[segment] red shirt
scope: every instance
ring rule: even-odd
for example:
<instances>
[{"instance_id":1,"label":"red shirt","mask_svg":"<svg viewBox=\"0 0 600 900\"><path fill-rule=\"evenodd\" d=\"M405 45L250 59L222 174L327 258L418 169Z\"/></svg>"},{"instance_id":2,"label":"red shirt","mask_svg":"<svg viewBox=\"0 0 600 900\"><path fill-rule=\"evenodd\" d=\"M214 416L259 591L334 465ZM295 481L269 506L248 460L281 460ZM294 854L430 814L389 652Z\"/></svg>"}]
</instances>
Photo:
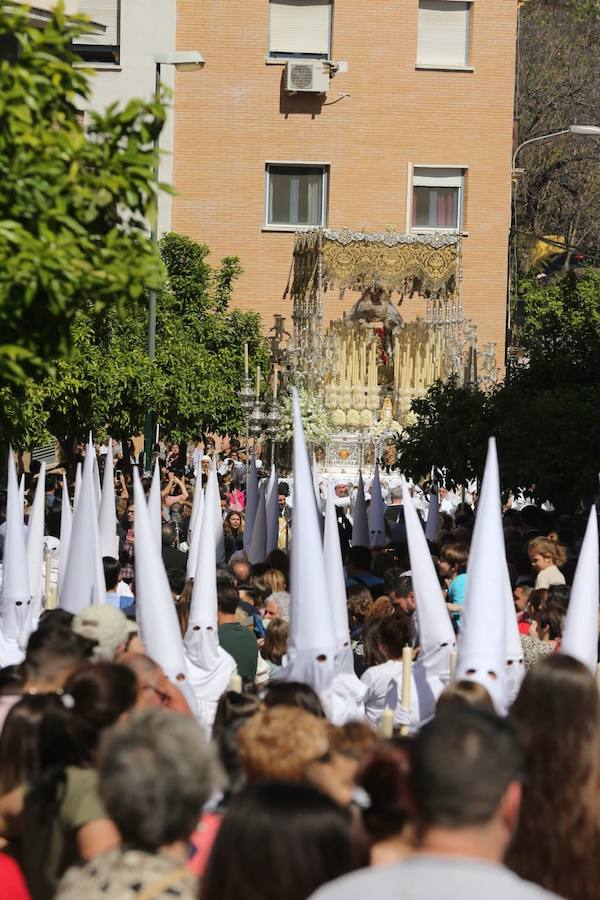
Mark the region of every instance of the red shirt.
<instances>
[{"instance_id":1,"label":"red shirt","mask_svg":"<svg viewBox=\"0 0 600 900\"><path fill-rule=\"evenodd\" d=\"M20 869L16 862L8 855L0 853L0 900L31 900L26 884Z\"/></svg>"},{"instance_id":2,"label":"red shirt","mask_svg":"<svg viewBox=\"0 0 600 900\"><path fill-rule=\"evenodd\" d=\"M207 813L202 815L200 822L189 840L195 850L188 860L186 867L196 875L201 877L204 873L209 856L220 826L222 817L214 813ZM0 900L5 899L0 896Z\"/></svg>"}]
</instances>

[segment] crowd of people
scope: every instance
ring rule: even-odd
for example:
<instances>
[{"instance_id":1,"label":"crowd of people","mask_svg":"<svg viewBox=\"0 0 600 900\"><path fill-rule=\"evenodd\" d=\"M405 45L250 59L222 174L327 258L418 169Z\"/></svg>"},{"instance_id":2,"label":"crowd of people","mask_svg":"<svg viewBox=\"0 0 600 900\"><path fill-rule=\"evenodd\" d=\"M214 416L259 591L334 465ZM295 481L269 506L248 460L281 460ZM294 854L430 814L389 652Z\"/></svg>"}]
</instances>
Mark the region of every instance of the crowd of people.
<instances>
[{"instance_id":1,"label":"crowd of people","mask_svg":"<svg viewBox=\"0 0 600 900\"><path fill-rule=\"evenodd\" d=\"M0 507L2 564L0 616L0 900L62 900L199 898L203 900L320 900L492 898L596 900L600 883L600 697L598 687L598 514L593 502L574 515L501 500L495 445L491 444L480 492L381 478L377 468L370 482L318 478L309 460L296 401L293 475L287 479L260 468L235 445L218 455L210 444L164 446L151 474L143 475L133 450L112 444L79 446L75 470L62 474L35 465L20 488L12 455Z\"/></svg>"}]
</instances>

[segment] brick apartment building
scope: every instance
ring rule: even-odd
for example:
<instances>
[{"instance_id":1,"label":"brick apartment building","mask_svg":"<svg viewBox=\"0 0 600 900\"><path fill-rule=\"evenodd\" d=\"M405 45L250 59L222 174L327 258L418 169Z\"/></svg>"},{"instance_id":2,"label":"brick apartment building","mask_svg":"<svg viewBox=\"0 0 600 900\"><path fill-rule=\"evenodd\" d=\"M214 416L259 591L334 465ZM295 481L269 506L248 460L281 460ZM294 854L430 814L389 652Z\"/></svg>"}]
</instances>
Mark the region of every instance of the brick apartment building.
<instances>
[{"instance_id":1,"label":"brick apartment building","mask_svg":"<svg viewBox=\"0 0 600 900\"><path fill-rule=\"evenodd\" d=\"M210 245L214 262L226 255L239 255L245 271L234 292L237 306L259 310L268 329L274 312L291 315L291 300L282 300L290 272L295 229L309 224L381 232L391 225L399 232L454 230L462 234L462 300L465 314L477 324L480 342L497 341L497 359L502 365L504 344L517 0L239 0L178 0L177 47L200 46L208 63L201 79L177 78L175 127L173 228ZM308 64L320 93L287 91L299 64ZM325 304L325 323L351 307L351 297L328 292ZM424 312L424 302L415 298L404 301L401 314L408 319Z\"/></svg>"}]
</instances>

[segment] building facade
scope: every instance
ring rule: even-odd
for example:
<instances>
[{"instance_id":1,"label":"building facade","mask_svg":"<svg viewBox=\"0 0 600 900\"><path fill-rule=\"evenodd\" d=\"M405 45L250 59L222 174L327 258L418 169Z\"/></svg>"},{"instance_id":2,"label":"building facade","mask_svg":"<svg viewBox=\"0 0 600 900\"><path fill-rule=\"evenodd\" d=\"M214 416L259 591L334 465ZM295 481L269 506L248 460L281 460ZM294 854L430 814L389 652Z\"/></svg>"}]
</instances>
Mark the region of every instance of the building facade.
<instances>
[{"instance_id":1,"label":"building facade","mask_svg":"<svg viewBox=\"0 0 600 900\"><path fill-rule=\"evenodd\" d=\"M289 285L295 230L312 226L375 232L390 230L415 234L458 233L461 237L463 310L477 324L480 343L495 341L500 364L504 354L508 233L510 222L511 158L517 0L251 0L178 0L177 48L200 46L208 64L201 79L178 78L175 124L173 228L211 246L213 262L227 255L239 255L244 271L233 297L237 306L259 310L268 329L274 313L291 314ZM351 308L351 297L330 291L325 295L324 324ZM424 314L425 300L405 297L400 311L405 320Z\"/></svg>"},{"instance_id":2,"label":"building facade","mask_svg":"<svg viewBox=\"0 0 600 900\"><path fill-rule=\"evenodd\" d=\"M122 105L135 98L149 100L154 96L156 77L155 55L174 52L176 39L176 0L77 0L77 12L86 14L94 22L104 26L106 30L82 37L78 42L78 50L85 59L87 66L94 69L92 96L88 109L100 111L116 102ZM168 117L160 139L161 157L159 175L161 182L171 183L173 179L173 114ZM171 196L163 192L160 199L158 217L158 233L171 230ZM161 69L161 85L174 90L174 69L164 65Z\"/></svg>"}]
</instances>

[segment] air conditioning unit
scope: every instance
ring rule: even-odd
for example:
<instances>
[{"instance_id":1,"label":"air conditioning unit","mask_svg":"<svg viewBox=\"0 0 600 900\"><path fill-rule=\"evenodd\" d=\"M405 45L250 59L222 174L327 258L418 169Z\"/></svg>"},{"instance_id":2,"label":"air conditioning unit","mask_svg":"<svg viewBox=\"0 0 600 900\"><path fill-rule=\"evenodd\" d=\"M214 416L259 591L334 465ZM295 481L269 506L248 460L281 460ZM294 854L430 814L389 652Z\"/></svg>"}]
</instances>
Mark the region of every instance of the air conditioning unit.
<instances>
[{"instance_id":1,"label":"air conditioning unit","mask_svg":"<svg viewBox=\"0 0 600 900\"><path fill-rule=\"evenodd\" d=\"M322 61L310 60L312 61L291 61L287 63L285 87L288 93L299 93L303 92L316 93L326 93L329 88L329 67L324 65Z\"/></svg>"}]
</instances>

